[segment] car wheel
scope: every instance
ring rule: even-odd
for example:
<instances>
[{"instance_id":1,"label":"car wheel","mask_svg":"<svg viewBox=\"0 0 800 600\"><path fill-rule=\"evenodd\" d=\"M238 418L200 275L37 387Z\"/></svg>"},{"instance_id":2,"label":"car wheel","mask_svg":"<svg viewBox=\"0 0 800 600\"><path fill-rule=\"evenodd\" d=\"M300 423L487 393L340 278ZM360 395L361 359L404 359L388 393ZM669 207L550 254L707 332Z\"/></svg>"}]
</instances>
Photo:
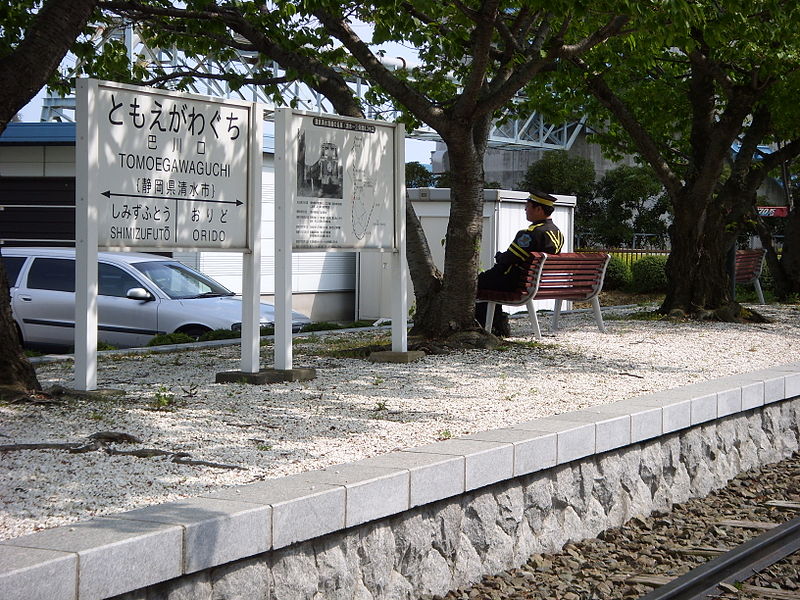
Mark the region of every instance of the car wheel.
<instances>
[{"instance_id":1,"label":"car wheel","mask_svg":"<svg viewBox=\"0 0 800 600\"><path fill-rule=\"evenodd\" d=\"M211 330L210 328L200 325L190 325L181 328L176 331L176 333L183 333L196 340L204 334Z\"/></svg>"}]
</instances>

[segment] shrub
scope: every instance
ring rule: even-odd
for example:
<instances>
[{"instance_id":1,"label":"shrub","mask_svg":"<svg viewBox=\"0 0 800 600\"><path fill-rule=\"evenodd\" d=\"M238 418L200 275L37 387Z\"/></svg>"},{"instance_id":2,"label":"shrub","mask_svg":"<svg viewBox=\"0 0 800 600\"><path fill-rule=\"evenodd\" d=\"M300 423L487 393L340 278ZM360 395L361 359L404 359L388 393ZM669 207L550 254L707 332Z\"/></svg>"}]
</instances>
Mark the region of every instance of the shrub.
<instances>
[{"instance_id":1,"label":"shrub","mask_svg":"<svg viewBox=\"0 0 800 600\"><path fill-rule=\"evenodd\" d=\"M605 275L603 286L603 290L618 290L628 287L631 283L632 276L631 269L624 260L617 256L612 256L608 264Z\"/></svg>"},{"instance_id":2,"label":"shrub","mask_svg":"<svg viewBox=\"0 0 800 600\"><path fill-rule=\"evenodd\" d=\"M761 274L759 278L761 287L763 292L770 291L774 291L774 278L771 272L768 261L765 260L763 266Z\"/></svg>"},{"instance_id":3,"label":"shrub","mask_svg":"<svg viewBox=\"0 0 800 600\"><path fill-rule=\"evenodd\" d=\"M665 267L667 261L667 257L662 255L648 255L634 262L631 268L632 281L631 284L633 291L641 293L658 292L666 292L667 279Z\"/></svg>"},{"instance_id":4,"label":"shrub","mask_svg":"<svg viewBox=\"0 0 800 600\"><path fill-rule=\"evenodd\" d=\"M197 341L187 334L175 332L176 333L159 334L155 336L148 342L147 346L155 346L190 343Z\"/></svg>"},{"instance_id":5,"label":"shrub","mask_svg":"<svg viewBox=\"0 0 800 600\"><path fill-rule=\"evenodd\" d=\"M241 337L241 331L234 331L230 329L215 329L217 330L208 331L202 334L198 339L198 341L212 341L217 340L232 339Z\"/></svg>"}]
</instances>

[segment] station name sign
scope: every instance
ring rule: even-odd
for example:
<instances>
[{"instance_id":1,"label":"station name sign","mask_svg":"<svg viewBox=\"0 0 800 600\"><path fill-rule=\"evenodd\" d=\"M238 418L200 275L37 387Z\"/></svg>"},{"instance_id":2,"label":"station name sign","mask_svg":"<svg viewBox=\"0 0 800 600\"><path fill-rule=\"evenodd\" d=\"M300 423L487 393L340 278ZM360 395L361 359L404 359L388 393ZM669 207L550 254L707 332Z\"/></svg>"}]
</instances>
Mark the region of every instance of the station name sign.
<instances>
[{"instance_id":1,"label":"station name sign","mask_svg":"<svg viewBox=\"0 0 800 600\"><path fill-rule=\"evenodd\" d=\"M252 242L248 238L248 214L252 202L261 198L250 198L251 153L261 152L260 140L255 144L251 132L252 104L107 82L88 80L90 132L88 146L90 197L96 208L99 247L121 248L201 250L206 249L247 250Z\"/></svg>"}]
</instances>

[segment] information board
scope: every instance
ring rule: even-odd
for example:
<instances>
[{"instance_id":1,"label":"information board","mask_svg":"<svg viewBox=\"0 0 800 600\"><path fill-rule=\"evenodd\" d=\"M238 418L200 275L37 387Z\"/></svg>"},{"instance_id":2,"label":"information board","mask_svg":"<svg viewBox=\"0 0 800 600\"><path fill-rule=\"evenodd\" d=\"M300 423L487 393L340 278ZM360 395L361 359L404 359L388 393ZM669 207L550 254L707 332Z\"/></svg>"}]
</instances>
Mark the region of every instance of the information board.
<instances>
[{"instance_id":1,"label":"information board","mask_svg":"<svg viewBox=\"0 0 800 600\"><path fill-rule=\"evenodd\" d=\"M395 157L396 124L292 111L286 122L287 131L276 135L286 135L286 163L291 172L287 200L293 212L294 223L292 244L294 249L369 249L394 250L397 246L397 173Z\"/></svg>"},{"instance_id":2,"label":"information board","mask_svg":"<svg viewBox=\"0 0 800 600\"><path fill-rule=\"evenodd\" d=\"M251 103L174 93L142 87L90 80L84 91L89 94L89 121L95 129L88 146L89 170L94 176L90 186L90 199L97 208L98 247L128 249L249 250L253 241L248 239L248 216L253 201L260 202L260 198L249 198L249 182L252 168L251 153L261 152L261 142L251 136Z\"/></svg>"}]
</instances>

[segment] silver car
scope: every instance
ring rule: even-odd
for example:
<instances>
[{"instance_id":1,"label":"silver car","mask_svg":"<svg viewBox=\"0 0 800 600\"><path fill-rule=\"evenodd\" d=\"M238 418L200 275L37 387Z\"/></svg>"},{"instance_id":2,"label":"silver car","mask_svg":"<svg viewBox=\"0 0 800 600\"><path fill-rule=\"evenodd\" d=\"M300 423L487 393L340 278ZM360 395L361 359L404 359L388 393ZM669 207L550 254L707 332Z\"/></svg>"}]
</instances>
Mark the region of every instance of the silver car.
<instances>
[{"instance_id":1,"label":"silver car","mask_svg":"<svg viewBox=\"0 0 800 600\"><path fill-rule=\"evenodd\" d=\"M98 252L98 339L116 347L134 347L146 345L153 336L162 333L182 332L194 338L214 329L241 329L242 302L231 291L209 277L175 260L156 255L139 253ZM24 344L31 347L74 347L75 307L75 249L49 248L3 248L0 252L9 282L13 317ZM260 320L262 326L274 324L274 306L261 302ZM306 316L296 312L292 314L294 332L310 322Z\"/></svg>"}]
</instances>

